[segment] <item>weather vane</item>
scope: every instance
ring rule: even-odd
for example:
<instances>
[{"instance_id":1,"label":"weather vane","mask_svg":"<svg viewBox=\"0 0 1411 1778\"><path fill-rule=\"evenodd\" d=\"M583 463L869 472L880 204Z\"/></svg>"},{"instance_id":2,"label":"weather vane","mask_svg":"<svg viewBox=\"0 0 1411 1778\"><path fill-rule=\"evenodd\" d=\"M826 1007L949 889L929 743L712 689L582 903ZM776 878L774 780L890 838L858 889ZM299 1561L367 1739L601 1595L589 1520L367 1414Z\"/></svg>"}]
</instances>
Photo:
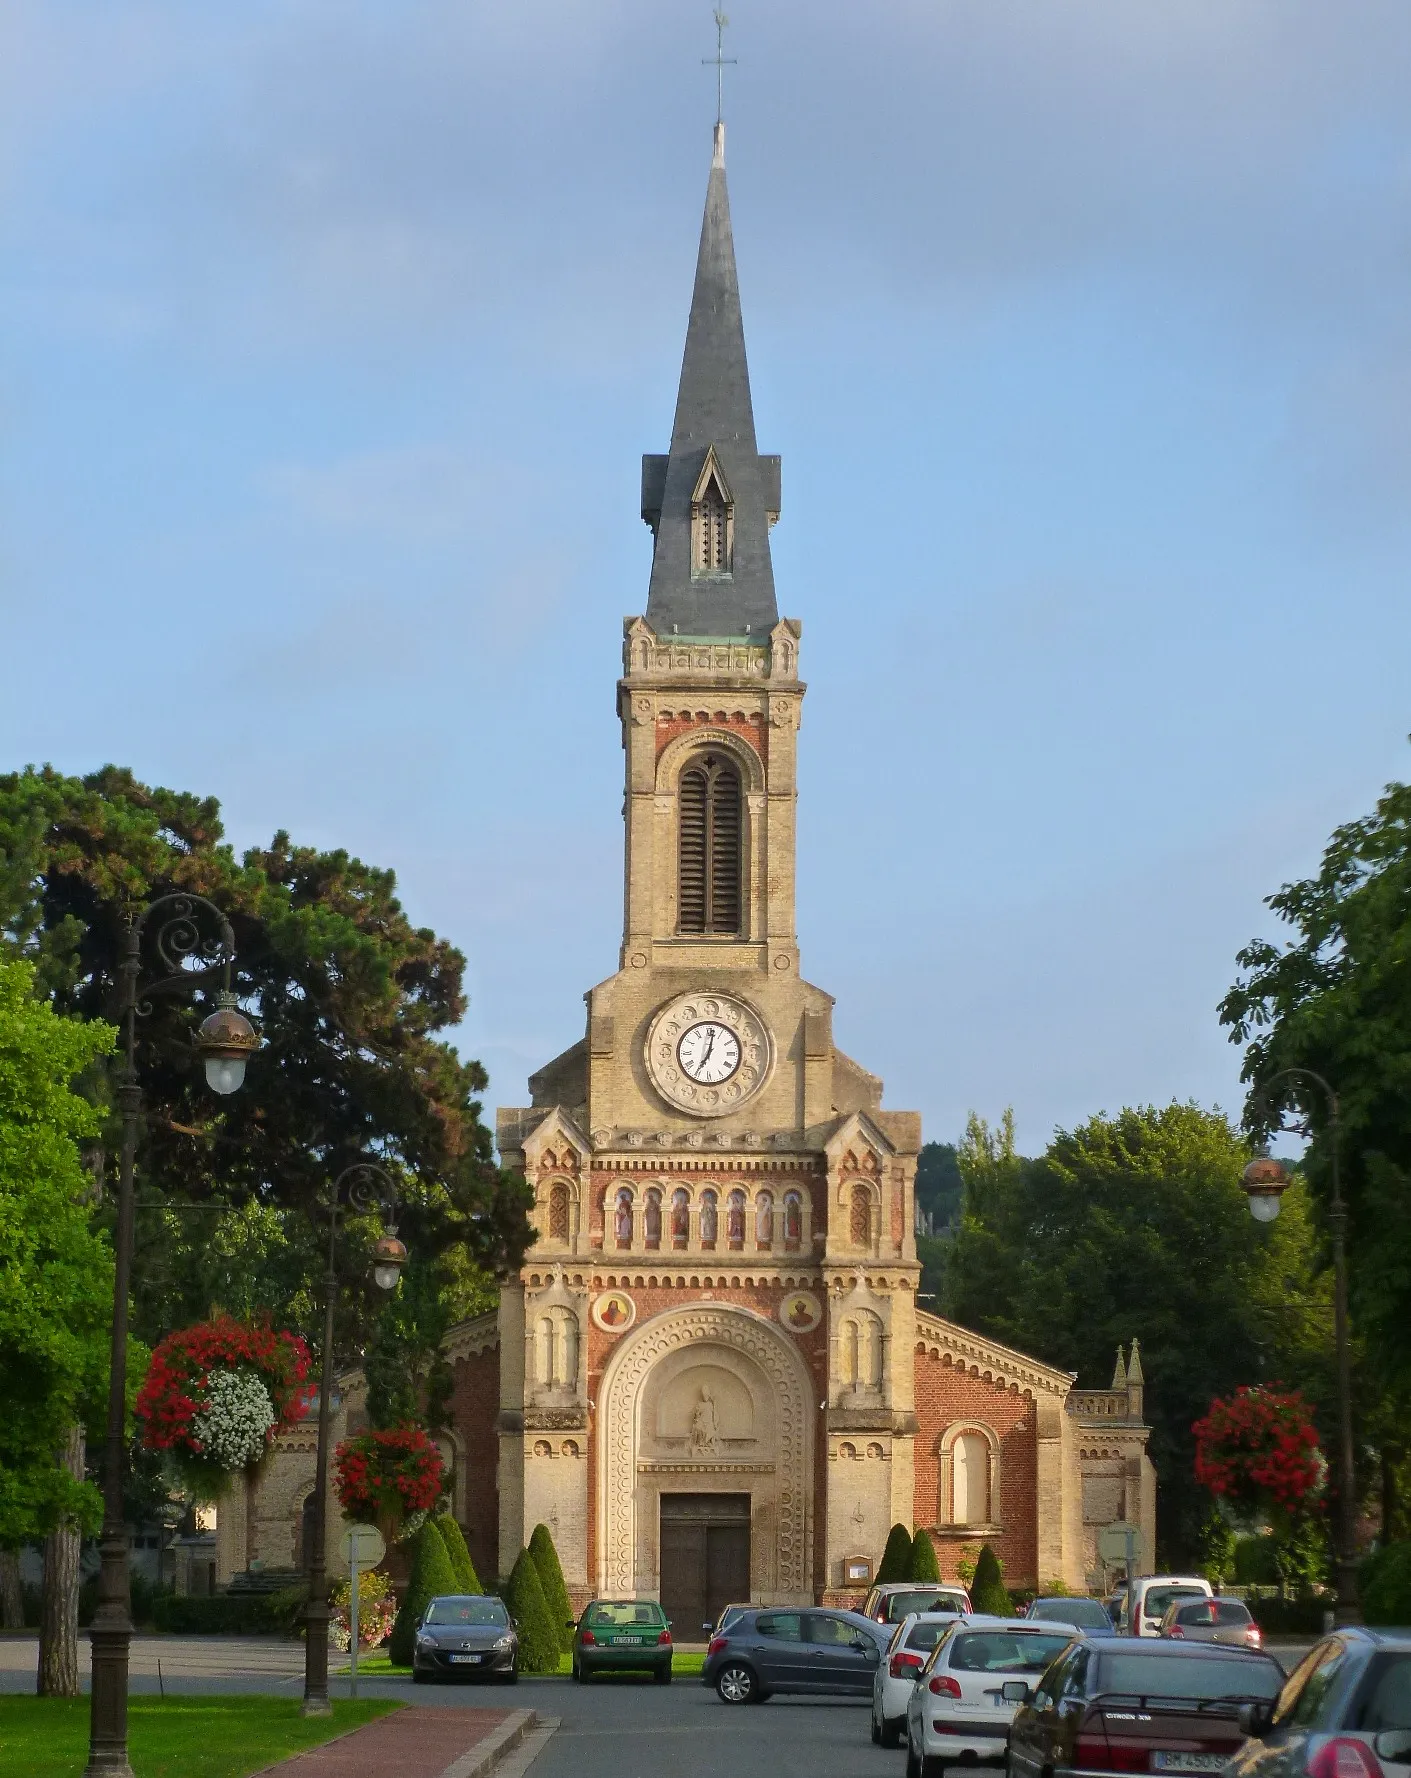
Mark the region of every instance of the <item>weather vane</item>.
<instances>
[{"instance_id":1,"label":"weather vane","mask_svg":"<svg viewBox=\"0 0 1411 1778\"><path fill-rule=\"evenodd\" d=\"M715 58L702 58L702 65L715 66L717 74L717 124L723 123L723 68L728 65L737 65L737 59L723 57L723 42L724 32L729 24L728 16L717 7L713 13L717 34L717 53Z\"/></svg>"}]
</instances>

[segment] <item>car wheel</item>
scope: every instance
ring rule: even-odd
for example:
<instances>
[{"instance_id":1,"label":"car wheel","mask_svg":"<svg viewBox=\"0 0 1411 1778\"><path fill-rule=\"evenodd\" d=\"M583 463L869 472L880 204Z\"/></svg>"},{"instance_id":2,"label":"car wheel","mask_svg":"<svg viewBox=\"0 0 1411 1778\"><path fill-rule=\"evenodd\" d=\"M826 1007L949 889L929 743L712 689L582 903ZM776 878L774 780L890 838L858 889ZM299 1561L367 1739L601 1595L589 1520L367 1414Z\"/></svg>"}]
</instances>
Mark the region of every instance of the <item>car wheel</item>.
<instances>
[{"instance_id":1,"label":"car wheel","mask_svg":"<svg viewBox=\"0 0 1411 1778\"><path fill-rule=\"evenodd\" d=\"M758 1688L756 1678L751 1668L739 1663L729 1663L721 1669L716 1681L716 1690L722 1701L731 1704L747 1704L755 1700Z\"/></svg>"},{"instance_id":2,"label":"car wheel","mask_svg":"<svg viewBox=\"0 0 1411 1778\"><path fill-rule=\"evenodd\" d=\"M662 1685L670 1684L672 1679L672 1670L670 1666L656 1669L654 1677L657 1684Z\"/></svg>"},{"instance_id":3,"label":"car wheel","mask_svg":"<svg viewBox=\"0 0 1411 1778\"><path fill-rule=\"evenodd\" d=\"M870 1726L870 1737L873 1745L882 1745L882 1732L874 1707L871 1717Z\"/></svg>"},{"instance_id":4,"label":"car wheel","mask_svg":"<svg viewBox=\"0 0 1411 1778\"><path fill-rule=\"evenodd\" d=\"M429 1677L423 1670L413 1667L411 1676L413 1683L419 1684L423 1684L427 1682Z\"/></svg>"},{"instance_id":5,"label":"car wheel","mask_svg":"<svg viewBox=\"0 0 1411 1778\"><path fill-rule=\"evenodd\" d=\"M884 1718L880 1726L879 1741L882 1746L891 1749L897 1748L901 1739L904 1723L894 1720L889 1722Z\"/></svg>"},{"instance_id":6,"label":"car wheel","mask_svg":"<svg viewBox=\"0 0 1411 1778\"><path fill-rule=\"evenodd\" d=\"M519 1676L517 1667L512 1667L510 1670L501 1676L501 1682L510 1685L517 1684Z\"/></svg>"},{"instance_id":7,"label":"car wheel","mask_svg":"<svg viewBox=\"0 0 1411 1778\"><path fill-rule=\"evenodd\" d=\"M908 1725L906 1748L906 1778L921 1778L921 1763L911 1741Z\"/></svg>"},{"instance_id":8,"label":"car wheel","mask_svg":"<svg viewBox=\"0 0 1411 1778\"><path fill-rule=\"evenodd\" d=\"M920 1763L921 1778L943 1778L945 1768L942 1760L935 1756L923 1756Z\"/></svg>"}]
</instances>

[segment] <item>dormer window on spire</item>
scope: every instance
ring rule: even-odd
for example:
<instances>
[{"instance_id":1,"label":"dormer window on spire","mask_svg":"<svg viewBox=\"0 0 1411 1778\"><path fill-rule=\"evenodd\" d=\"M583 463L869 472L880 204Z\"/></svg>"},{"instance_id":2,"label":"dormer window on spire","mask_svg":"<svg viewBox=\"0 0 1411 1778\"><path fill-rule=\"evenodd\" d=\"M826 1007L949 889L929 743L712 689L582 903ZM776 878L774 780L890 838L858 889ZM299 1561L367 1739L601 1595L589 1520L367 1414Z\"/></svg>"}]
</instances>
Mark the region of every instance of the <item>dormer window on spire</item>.
<instances>
[{"instance_id":1,"label":"dormer window on spire","mask_svg":"<svg viewBox=\"0 0 1411 1778\"><path fill-rule=\"evenodd\" d=\"M692 576L731 574L733 565L733 502L713 449L708 454L692 498Z\"/></svg>"}]
</instances>

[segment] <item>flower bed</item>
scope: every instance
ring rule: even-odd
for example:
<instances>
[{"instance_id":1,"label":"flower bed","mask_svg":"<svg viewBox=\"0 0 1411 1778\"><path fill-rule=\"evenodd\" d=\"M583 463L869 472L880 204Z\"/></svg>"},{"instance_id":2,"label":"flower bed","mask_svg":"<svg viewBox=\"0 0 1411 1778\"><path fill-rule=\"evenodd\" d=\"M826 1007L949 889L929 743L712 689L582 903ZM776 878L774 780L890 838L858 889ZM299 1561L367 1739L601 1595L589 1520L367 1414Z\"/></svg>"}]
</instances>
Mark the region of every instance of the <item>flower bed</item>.
<instances>
[{"instance_id":1,"label":"flower bed","mask_svg":"<svg viewBox=\"0 0 1411 1778\"><path fill-rule=\"evenodd\" d=\"M358 1643L360 1652L378 1647L390 1634L395 1619L396 1605L390 1577L378 1569L359 1574L359 1604ZM334 1647L347 1652L351 1646L351 1580L345 1580L334 1589L330 1601L334 1613L330 1626L330 1636Z\"/></svg>"},{"instance_id":2,"label":"flower bed","mask_svg":"<svg viewBox=\"0 0 1411 1778\"><path fill-rule=\"evenodd\" d=\"M171 1453L191 1494L199 1499L219 1496L232 1473L260 1463L280 1426L299 1418L309 1396L310 1355L302 1337L264 1324L248 1324L225 1316L167 1335L156 1347L134 1408L147 1448Z\"/></svg>"}]
</instances>

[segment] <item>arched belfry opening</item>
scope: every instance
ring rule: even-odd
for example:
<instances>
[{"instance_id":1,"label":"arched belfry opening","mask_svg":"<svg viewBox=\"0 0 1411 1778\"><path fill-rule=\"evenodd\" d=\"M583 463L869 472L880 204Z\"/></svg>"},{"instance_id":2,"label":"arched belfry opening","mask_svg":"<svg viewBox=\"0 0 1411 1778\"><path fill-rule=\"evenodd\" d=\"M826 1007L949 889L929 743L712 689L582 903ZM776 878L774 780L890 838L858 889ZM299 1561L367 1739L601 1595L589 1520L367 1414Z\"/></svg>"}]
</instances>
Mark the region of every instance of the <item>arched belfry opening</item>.
<instances>
[{"instance_id":1,"label":"arched belfry opening","mask_svg":"<svg viewBox=\"0 0 1411 1778\"><path fill-rule=\"evenodd\" d=\"M729 575L733 568L733 503L718 462L712 450L708 455L692 499L692 571L694 575Z\"/></svg>"},{"instance_id":2,"label":"arched belfry opening","mask_svg":"<svg viewBox=\"0 0 1411 1778\"><path fill-rule=\"evenodd\" d=\"M738 766L723 752L707 752L692 760L682 771L679 788L678 892L678 931L684 935L741 936L742 904L742 786Z\"/></svg>"}]
</instances>

